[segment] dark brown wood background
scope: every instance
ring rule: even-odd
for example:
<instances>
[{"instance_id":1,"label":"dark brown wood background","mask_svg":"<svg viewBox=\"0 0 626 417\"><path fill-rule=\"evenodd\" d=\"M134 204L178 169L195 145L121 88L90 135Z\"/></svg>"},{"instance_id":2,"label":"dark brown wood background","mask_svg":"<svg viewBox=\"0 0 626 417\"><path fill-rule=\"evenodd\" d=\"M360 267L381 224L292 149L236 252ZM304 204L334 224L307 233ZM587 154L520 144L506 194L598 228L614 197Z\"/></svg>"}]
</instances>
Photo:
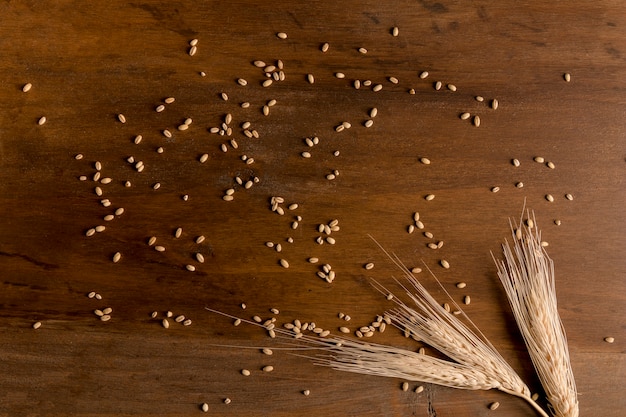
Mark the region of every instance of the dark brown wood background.
<instances>
[{"instance_id":1,"label":"dark brown wood background","mask_svg":"<svg viewBox=\"0 0 626 417\"><path fill-rule=\"evenodd\" d=\"M410 266L428 265L457 301L471 294L467 313L533 389L543 395L498 281L491 256L509 234L509 218L519 218L523 205L534 210L556 267L558 296L580 397L581 416L622 416L625 412L625 300L626 10L622 1L388 1L303 2L207 1L60 1L2 1L0 14L0 416L182 416L202 414L199 407L206 401L210 415L298 416L534 416L533 410L520 400L495 392L468 392L427 385L424 393L401 392L399 380L343 373L316 366L293 351L276 351L273 356L228 346L279 346L254 326L233 327L230 319L205 311L205 306L244 317L271 317L270 308L280 308L279 323L297 318L337 332L339 311L352 315L351 328L366 325L391 305L370 284L371 277L389 286L398 272L368 235ZM284 61L286 80L263 89L263 74L251 61ZM113 183L102 186L113 206L103 208L90 180L95 160ZM443 248L431 251L423 234L405 232L415 210ZM209 133L229 112L238 149L219 150L229 138ZM339 219L335 245L315 243L317 224ZM414 350L421 346L392 329L371 339ZM188 327L174 323L166 330L149 313L170 311L194 320ZM306 262L311 255L331 264L338 276L331 285L316 277L317 266ZM237 185L234 202L220 199L236 177L261 179L249 191ZM270 211L269 198L279 196L300 207L281 216ZM351 88L355 78L383 84L382 92ZM240 133L243 121L250 121L261 137L252 140ZM307 149L304 137L321 138L308 160L299 155ZM465 110L482 118L478 129L458 117ZM91 312L109 305L113 319L103 323ZM153 234L168 250L159 254L145 243ZM473 99L477 95L500 100L497 111ZM131 154L147 167L139 174L125 161ZM153 109L169 95L177 99L161 114ZM372 106L379 109L372 128L362 127ZM457 92L432 88L436 80L457 85ZM101 219L119 206L126 212L110 223ZM424 284L440 297L432 276L422 273ZM278 101L266 118L260 109L270 98ZM108 228L89 238L84 231L101 223ZM557 164L554 170L532 161L536 155ZM189 40L199 38L197 55L188 56ZM187 116L194 119L189 131L175 129ZM266 240L283 244L282 254L265 247ZM333 128L347 120L353 128L337 134ZM204 265L191 259L196 250L207 256ZM101 302L86 297L91 290L103 295ZM289 226L297 214L303 218L295 231ZM497 412L486 409L493 400L502 403ZM449 271L437 266L441 258L451 262ZM165 127L174 130L171 140L160 135ZM276 367L269 375L259 371L267 363ZM289 270L278 266L280 257L291 262ZM458 280L469 283L464 291L453 287ZM340 175L331 182L324 177L336 169ZM242 154L256 159L250 166L241 161ZM208 237L200 246L193 242L198 234ZM116 251L123 253L120 263L110 261ZM204 165L197 161L203 152L211 156ZM239 375L242 367L252 370L250 378ZM145 139L137 146L131 140L139 133ZM180 239L172 237L176 227L184 228ZM430 157L432 165L419 164L419 157ZM331 43L328 53L319 52L323 42ZM27 94L20 90L28 81L34 85ZM116 120L118 112L127 116L125 125ZM425 81L417 76L424 69L431 74ZM315 84L306 83L307 73L315 75ZM398 38L389 32L399 26Z\"/></svg>"}]
</instances>

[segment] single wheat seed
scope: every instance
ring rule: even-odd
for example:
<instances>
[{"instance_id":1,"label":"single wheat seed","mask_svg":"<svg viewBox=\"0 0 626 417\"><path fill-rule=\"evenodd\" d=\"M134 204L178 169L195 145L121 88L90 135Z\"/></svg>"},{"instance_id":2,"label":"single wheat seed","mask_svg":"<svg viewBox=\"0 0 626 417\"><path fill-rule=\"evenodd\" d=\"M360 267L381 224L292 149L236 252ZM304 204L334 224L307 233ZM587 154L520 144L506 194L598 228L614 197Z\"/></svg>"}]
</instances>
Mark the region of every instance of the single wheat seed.
<instances>
[{"instance_id":1,"label":"single wheat seed","mask_svg":"<svg viewBox=\"0 0 626 417\"><path fill-rule=\"evenodd\" d=\"M496 410L499 406L500 405L499 402L494 402L490 404L489 407L490 410Z\"/></svg>"}]
</instances>

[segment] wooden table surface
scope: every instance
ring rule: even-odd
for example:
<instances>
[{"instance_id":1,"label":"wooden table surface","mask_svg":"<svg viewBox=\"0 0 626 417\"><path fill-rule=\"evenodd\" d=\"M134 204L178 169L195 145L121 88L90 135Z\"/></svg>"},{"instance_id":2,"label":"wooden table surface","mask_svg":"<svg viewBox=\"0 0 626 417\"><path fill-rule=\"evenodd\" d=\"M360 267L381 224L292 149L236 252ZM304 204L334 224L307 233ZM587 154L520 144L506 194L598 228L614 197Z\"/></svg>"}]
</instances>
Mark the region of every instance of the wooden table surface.
<instances>
[{"instance_id":1,"label":"wooden table surface","mask_svg":"<svg viewBox=\"0 0 626 417\"><path fill-rule=\"evenodd\" d=\"M262 329L209 312L206 307L244 318L276 316L278 325L298 318L338 334L338 326L363 327L393 305L372 287L372 278L387 286L400 274L371 237L409 266L426 270L417 277L444 302L428 266L459 304L466 294L473 300L463 309L545 404L543 393L501 288L491 256L510 235L508 218L519 219L524 205L533 210L555 264L559 309L567 334L582 416L623 416L626 412L625 306L626 10L623 1L373 1L317 2L199 1L91 2L62 0L53 2L7 1L0 3L0 318L0 416L202 416L201 403L215 416L535 416L525 402L495 391L464 391L429 385L419 394L400 390L401 380L345 373L312 364L317 352L279 349L285 342L270 339ZM370 340L416 351L421 345L392 327ZM285 79L263 88L264 69L253 66L255 59L273 65L282 60ZM317 244L318 225L339 220L333 243ZM327 262L337 277L330 285L316 275ZM407 233L417 211L426 229ZM283 215L271 210L271 197L283 197ZM102 322L93 310L112 307L111 320ZM112 178L108 184L94 182L96 160L101 162L101 178ZM166 250L160 253L147 243L152 235ZM180 314L193 321L188 327L172 320ZM168 330L161 325L167 311L174 313ZM154 111L168 97L176 99L161 112ZM374 106L378 111L371 127L364 127ZM212 127L232 129L231 135L209 132ZM554 169L532 160L537 156L555 164ZM257 347L275 348L273 356L262 355ZM107 229L86 237L87 230L100 225ZM245 121L260 137L246 137ZM196 54L189 56L191 39L198 39ZM188 118L194 120L184 132L176 129ZM235 189L232 202L222 198L230 188ZM440 249L429 249L428 242L445 242ZM320 141L310 148L304 139L315 137ZM495 400L501 404L496 412L486 407ZM339 312L352 316L350 323L338 318ZM269 374L259 370L268 364L276 368ZM443 258L451 264L449 270L438 266ZM104 221L120 207L125 213ZM275 99L266 116L262 106ZM344 121L352 127L337 132ZM463 291L453 284L466 281Z\"/></svg>"}]
</instances>

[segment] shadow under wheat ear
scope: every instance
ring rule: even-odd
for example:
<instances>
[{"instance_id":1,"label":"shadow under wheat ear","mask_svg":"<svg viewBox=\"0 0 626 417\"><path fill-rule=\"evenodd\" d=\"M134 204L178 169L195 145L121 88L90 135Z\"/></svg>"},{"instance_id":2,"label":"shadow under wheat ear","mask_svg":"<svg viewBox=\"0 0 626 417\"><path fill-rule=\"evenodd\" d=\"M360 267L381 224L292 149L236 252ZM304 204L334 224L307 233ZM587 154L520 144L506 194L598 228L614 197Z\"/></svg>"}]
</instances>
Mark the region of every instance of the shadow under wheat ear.
<instances>
[{"instance_id":1,"label":"shadow under wheat ear","mask_svg":"<svg viewBox=\"0 0 626 417\"><path fill-rule=\"evenodd\" d=\"M503 246L504 260L496 261L500 279L504 287L518 326L526 344L529 354L549 402L549 409L555 417L578 417L579 411L576 387L571 366L566 335L558 312L555 285L554 262L549 258L541 242L541 234L535 225L534 216L529 214L528 226L511 223L513 247L507 240Z\"/></svg>"}]
</instances>

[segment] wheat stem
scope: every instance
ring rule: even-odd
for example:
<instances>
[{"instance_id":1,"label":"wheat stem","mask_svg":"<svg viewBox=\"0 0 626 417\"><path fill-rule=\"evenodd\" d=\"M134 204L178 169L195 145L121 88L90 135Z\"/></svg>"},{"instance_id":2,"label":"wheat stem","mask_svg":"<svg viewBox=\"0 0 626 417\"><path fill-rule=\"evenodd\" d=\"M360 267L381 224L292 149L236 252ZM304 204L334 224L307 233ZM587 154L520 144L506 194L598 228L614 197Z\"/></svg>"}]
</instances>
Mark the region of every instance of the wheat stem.
<instances>
[{"instance_id":1,"label":"wheat stem","mask_svg":"<svg viewBox=\"0 0 626 417\"><path fill-rule=\"evenodd\" d=\"M512 391L502 388L498 389L508 394L521 398L531 405L542 417L550 417L530 396Z\"/></svg>"}]
</instances>

